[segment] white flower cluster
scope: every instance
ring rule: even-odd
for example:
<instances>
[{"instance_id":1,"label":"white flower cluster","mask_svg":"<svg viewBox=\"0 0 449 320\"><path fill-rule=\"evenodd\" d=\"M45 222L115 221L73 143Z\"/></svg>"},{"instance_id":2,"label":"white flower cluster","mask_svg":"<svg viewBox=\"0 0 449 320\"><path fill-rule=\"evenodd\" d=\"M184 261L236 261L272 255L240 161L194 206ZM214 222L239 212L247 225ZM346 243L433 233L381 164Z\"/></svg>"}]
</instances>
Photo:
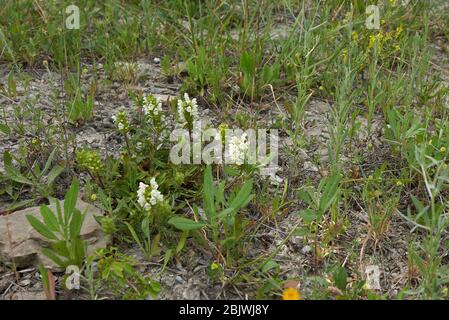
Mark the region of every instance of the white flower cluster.
<instances>
[{"instance_id":1,"label":"white flower cluster","mask_svg":"<svg viewBox=\"0 0 449 320\"><path fill-rule=\"evenodd\" d=\"M164 115L162 108L162 100L158 97L154 97L153 95L149 95L144 98L143 105L143 111L149 124L153 126L153 127L157 133L162 135L162 137L166 137L170 134L168 128L170 124L169 118Z\"/></svg>"},{"instance_id":2,"label":"white flower cluster","mask_svg":"<svg viewBox=\"0 0 449 320\"><path fill-rule=\"evenodd\" d=\"M198 107L196 98L190 99L189 95L186 92L184 95L184 100L180 99L178 99L177 109L178 117L178 122L182 125L188 124L192 125L194 121L198 118Z\"/></svg>"},{"instance_id":3,"label":"white flower cluster","mask_svg":"<svg viewBox=\"0 0 449 320\"><path fill-rule=\"evenodd\" d=\"M143 103L143 110L145 115L148 116L152 117L153 116L157 116L162 113L162 103L161 98L150 95L145 97Z\"/></svg>"},{"instance_id":4,"label":"white flower cluster","mask_svg":"<svg viewBox=\"0 0 449 320\"><path fill-rule=\"evenodd\" d=\"M117 115L112 116L112 118L114 122L117 126L118 130L125 133L129 131L129 123L125 112L123 111L121 111L117 113Z\"/></svg>"},{"instance_id":5,"label":"white flower cluster","mask_svg":"<svg viewBox=\"0 0 449 320\"><path fill-rule=\"evenodd\" d=\"M233 163L234 163L238 165L242 165L244 162L249 149L249 144L246 133L243 133L240 137L236 136L231 137L229 140L228 148L229 152L229 156L232 164Z\"/></svg>"},{"instance_id":6,"label":"white flower cluster","mask_svg":"<svg viewBox=\"0 0 449 320\"><path fill-rule=\"evenodd\" d=\"M158 185L154 177L150 180L150 186L142 182L139 183L139 187L137 193L137 201L139 205L147 211L151 210L151 207L163 201L163 196L158 189Z\"/></svg>"}]
</instances>

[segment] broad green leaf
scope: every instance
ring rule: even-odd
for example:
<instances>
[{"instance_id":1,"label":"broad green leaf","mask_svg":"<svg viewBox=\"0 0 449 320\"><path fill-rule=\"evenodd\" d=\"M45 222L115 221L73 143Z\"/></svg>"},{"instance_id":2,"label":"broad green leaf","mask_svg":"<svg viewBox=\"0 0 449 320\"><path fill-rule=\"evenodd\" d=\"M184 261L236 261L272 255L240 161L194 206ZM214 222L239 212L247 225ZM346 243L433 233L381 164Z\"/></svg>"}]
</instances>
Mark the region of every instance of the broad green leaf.
<instances>
[{"instance_id":1,"label":"broad green leaf","mask_svg":"<svg viewBox=\"0 0 449 320\"><path fill-rule=\"evenodd\" d=\"M53 213L46 205L42 205L40 208L40 212L43 218L43 220L45 224L51 231L55 232L59 231L59 227L58 222L55 215Z\"/></svg>"},{"instance_id":2,"label":"broad green leaf","mask_svg":"<svg viewBox=\"0 0 449 320\"><path fill-rule=\"evenodd\" d=\"M72 249L75 254L74 261L74 262L77 266L81 267L86 256L86 244L84 240L83 240L78 237L77 239L72 240L73 242Z\"/></svg>"},{"instance_id":3,"label":"broad green leaf","mask_svg":"<svg viewBox=\"0 0 449 320\"><path fill-rule=\"evenodd\" d=\"M339 267L334 271L333 276L333 277L336 287L342 291L345 291L347 286L347 273L344 267Z\"/></svg>"},{"instance_id":4,"label":"broad green leaf","mask_svg":"<svg viewBox=\"0 0 449 320\"><path fill-rule=\"evenodd\" d=\"M54 262L59 266L63 268L67 267L70 263L70 261L61 259L56 253L51 250L47 248L43 248L42 251L42 253Z\"/></svg>"},{"instance_id":5,"label":"broad green leaf","mask_svg":"<svg viewBox=\"0 0 449 320\"><path fill-rule=\"evenodd\" d=\"M78 238L80 234L83 222L84 222L84 217L85 217L79 210L75 209L72 214L72 217L70 223L70 237L71 239Z\"/></svg>"},{"instance_id":6,"label":"broad green leaf","mask_svg":"<svg viewBox=\"0 0 449 320\"><path fill-rule=\"evenodd\" d=\"M48 174L47 177L47 185L51 185L58 176L63 172L64 169L65 168L58 165L55 165Z\"/></svg>"},{"instance_id":7,"label":"broad green leaf","mask_svg":"<svg viewBox=\"0 0 449 320\"><path fill-rule=\"evenodd\" d=\"M151 243L151 255L156 255L156 257L159 253L160 243L160 234L157 234L154 238Z\"/></svg>"},{"instance_id":8,"label":"broad green leaf","mask_svg":"<svg viewBox=\"0 0 449 320\"><path fill-rule=\"evenodd\" d=\"M12 180L16 182L29 185L33 185L33 182L29 179L27 178L23 175L15 168L11 165L5 165L5 170L7 174L8 177Z\"/></svg>"},{"instance_id":9,"label":"broad green leaf","mask_svg":"<svg viewBox=\"0 0 449 320\"><path fill-rule=\"evenodd\" d=\"M65 240L62 240L54 242L51 245L51 247L59 256L67 258L70 258L70 253L66 243Z\"/></svg>"},{"instance_id":10,"label":"broad green leaf","mask_svg":"<svg viewBox=\"0 0 449 320\"><path fill-rule=\"evenodd\" d=\"M253 57L253 56L246 52L244 52L241 54L240 61L240 66L242 71L245 76L253 77L255 70L255 61Z\"/></svg>"},{"instance_id":11,"label":"broad green leaf","mask_svg":"<svg viewBox=\"0 0 449 320\"><path fill-rule=\"evenodd\" d=\"M332 204L337 196L338 192L338 188L340 180L340 175L337 171L337 173L335 173L326 180L323 194L321 195L320 204L320 211L322 215Z\"/></svg>"},{"instance_id":12,"label":"broad green leaf","mask_svg":"<svg viewBox=\"0 0 449 320\"><path fill-rule=\"evenodd\" d=\"M127 222L124 223L127 225L129 231L136 242L143 251L144 249L141 243L140 239L132 226L132 225Z\"/></svg>"},{"instance_id":13,"label":"broad green leaf","mask_svg":"<svg viewBox=\"0 0 449 320\"><path fill-rule=\"evenodd\" d=\"M60 202L57 198L55 202L57 215L58 221L60 226L64 226L65 227L66 225L62 215L62 211Z\"/></svg>"},{"instance_id":14,"label":"broad green leaf","mask_svg":"<svg viewBox=\"0 0 449 320\"><path fill-rule=\"evenodd\" d=\"M142 220L141 227L142 231L144 235L148 238L149 238L150 234L150 226L149 219L150 218L146 217Z\"/></svg>"},{"instance_id":15,"label":"broad green leaf","mask_svg":"<svg viewBox=\"0 0 449 320\"><path fill-rule=\"evenodd\" d=\"M193 221L193 220L181 217L173 217L167 222L170 224L174 226L180 230L184 231L197 230L207 225L205 223L197 222Z\"/></svg>"},{"instance_id":16,"label":"broad green leaf","mask_svg":"<svg viewBox=\"0 0 449 320\"><path fill-rule=\"evenodd\" d=\"M233 200L230 205L230 208L236 211L246 206L252 198L251 192L252 190L253 185L252 183L252 179L246 181L243 186Z\"/></svg>"},{"instance_id":17,"label":"broad green leaf","mask_svg":"<svg viewBox=\"0 0 449 320\"><path fill-rule=\"evenodd\" d=\"M262 265L261 270L264 274L265 273L273 269L279 270L279 264L276 262L272 260L268 260L267 262Z\"/></svg>"},{"instance_id":18,"label":"broad green leaf","mask_svg":"<svg viewBox=\"0 0 449 320\"><path fill-rule=\"evenodd\" d=\"M304 209L306 210L301 210L299 213L299 215L303 220L306 224L309 224L317 219L317 215L316 212L310 209Z\"/></svg>"},{"instance_id":19,"label":"broad green leaf","mask_svg":"<svg viewBox=\"0 0 449 320\"><path fill-rule=\"evenodd\" d=\"M58 240L58 239L52 231L35 217L31 215L26 215L27 219L31 226L39 233L46 238L53 240Z\"/></svg>"},{"instance_id":20,"label":"broad green leaf","mask_svg":"<svg viewBox=\"0 0 449 320\"><path fill-rule=\"evenodd\" d=\"M78 194L79 186L79 181L75 178L73 180L71 185L65 196L64 205L64 221L67 223L69 220L70 216L73 212L75 208Z\"/></svg>"}]
</instances>

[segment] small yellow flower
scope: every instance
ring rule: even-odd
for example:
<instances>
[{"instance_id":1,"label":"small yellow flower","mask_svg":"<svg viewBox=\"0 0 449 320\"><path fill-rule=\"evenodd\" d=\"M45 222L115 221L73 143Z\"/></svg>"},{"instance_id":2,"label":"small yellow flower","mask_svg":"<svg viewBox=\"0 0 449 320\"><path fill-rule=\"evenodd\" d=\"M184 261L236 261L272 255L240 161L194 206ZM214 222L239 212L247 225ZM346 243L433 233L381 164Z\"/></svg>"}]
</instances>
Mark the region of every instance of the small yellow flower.
<instances>
[{"instance_id":1,"label":"small yellow flower","mask_svg":"<svg viewBox=\"0 0 449 320\"><path fill-rule=\"evenodd\" d=\"M441 147L440 150L441 153L445 153L446 152L446 148L445 147Z\"/></svg>"},{"instance_id":2,"label":"small yellow flower","mask_svg":"<svg viewBox=\"0 0 449 320\"><path fill-rule=\"evenodd\" d=\"M92 201L96 201L97 200L97 196L95 193L91 195L90 198Z\"/></svg>"},{"instance_id":3,"label":"small yellow flower","mask_svg":"<svg viewBox=\"0 0 449 320\"><path fill-rule=\"evenodd\" d=\"M357 43L359 41L359 37L357 32L355 31L353 31L351 36L354 43L355 42Z\"/></svg>"},{"instance_id":4,"label":"small yellow flower","mask_svg":"<svg viewBox=\"0 0 449 320\"><path fill-rule=\"evenodd\" d=\"M397 186L402 186L403 185L402 181L398 180L396 183Z\"/></svg>"},{"instance_id":5,"label":"small yellow flower","mask_svg":"<svg viewBox=\"0 0 449 320\"><path fill-rule=\"evenodd\" d=\"M211 264L211 269L214 270L216 270L220 268L220 265L218 263L214 262Z\"/></svg>"},{"instance_id":6,"label":"small yellow flower","mask_svg":"<svg viewBox=\"0 0 449 320\"><path fill-rule=\"evenodd\" d=\"M369 40L369 49L373 48L375 46L377 39L378 38L374 35L370 35Z\"/></svg>"},{"instance_id":7,"label":"small yellow flower","mask_svg":"<svg viewBox=\"0 0 449 320\"><path fill-rule=\"evenodd\" d=\"M299 291L297 289L293 288L287 288L283 291L282 298L284 300L301 300L301 295Z\"/></svg>"},{"instance_id":8,"label":"small yellow flower","mask_svg":"<svg viewBox=\"0 0 449 320\"><path fill-rule=\"evenodd\" d=\"M342 58L344 63L347 63L347 58L348 52L345 48L345 50L343 50L342 54Z\"/></svg>"},{"instance_id":9,"label":"small yellow flower","mask_svg":"<svg viewBox=\"0 0 449 320\"><path fill-rule=\"evenodd\" d=\"M396 28L395 34L394 38L395 36L396 39L400 37L403 32L403 30L404 30L402 25L400 25L400 26Z\"/></svg>"}]
</instances>

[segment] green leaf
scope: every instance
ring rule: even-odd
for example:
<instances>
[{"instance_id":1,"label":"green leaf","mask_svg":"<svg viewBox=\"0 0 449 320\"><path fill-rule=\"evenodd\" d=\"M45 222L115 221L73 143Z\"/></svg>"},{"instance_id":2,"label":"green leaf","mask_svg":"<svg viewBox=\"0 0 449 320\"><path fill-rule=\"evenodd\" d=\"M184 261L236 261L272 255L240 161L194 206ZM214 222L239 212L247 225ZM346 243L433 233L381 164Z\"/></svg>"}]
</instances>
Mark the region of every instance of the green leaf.
<instances>
[{"instance_id":1,"label":"green leaf","mask_svg":"<svg viewBox=\"0 0 449 320\"><path fill-rule=\"evenodd\" d=\"M244 52L241 54L240 61L240 66L242 71L244 75L249 77L253 77L255 70L255 61L253 57L253 56L246 52Z\"/></svg>"},{"instance_id":2,"label":"green leaf","mask_svg":"<svg viewBox=\"0 0 449 320\"><path fill-rule=\"evenodd\" d=\"M3 155L3 160L5 168L7 166L12 166L12 157L10 153L11 152L5 151Z\"/></svg>"},{"instance_id":3,"label":"green leaf","mask_svg":"<svg viewBox=\"0 0 449 320\"><path fill-rule=\"evenodd\" d=\"M150 226L149 219L150 218L146 217L142 220L141 227L142 231L144 235L148 238L150 237Z\"/></svg>"},{"instance_id":4,"label":"green leaf","mask_svg":"<svg viewBox=\"0 0 449 320\"><path fill-rule=\"evenodd\" d=\"M251 179L247 181L246 181L243 186L233 200L230 205L230 208L236 211L246 206L252 198L251 191L252 191L253 183L252 179Z\"/></svg>"},{"instance_id":5,"label":"green leaf","mask_svg":"<svg viewBox=\"0 0 449 320\"><path fill-rule=\"evenodd\" d=\"M86 245L85 241L79 238L72 240L72 249L75 254L74 261L73 261L77 266L81 267L86 256Z\"/></svg>"},{"instance_id":6,"label":"green leaf","mask_svg":"<svg viewBox=\"0 0 449 320\"><path fill-rule=\"evenodd\" d=\"M11 132L11 130L7 124L0 124L0 132L5 133L3 134L9 135Z\"/></svg>"},{"instance_id":7,"label":"green leaf","mask_svg":"<svg viewBox=\"0 0 449 320\"><path fill-rule=\"evenodd\" d=\"M84 217L85 217L79 210L75 209L74 209L70 223L70 238L73 239L78 238L80 234L83 222L84 222Z\"/></svg>"},{"instance_id":8,"label":"green leaf","mask_svg":"<svg viewBox=\"0 0 449 320\"><path fill-rule=\"evenodd\" d=\"M26 215L27 219L31 226L39 233L46 238L53 240L58 240L58 239L51 230L36 218L35 217L31 215Z\"/></svg>"},{"instance_id":9,"label":"green leaf","mask_svg":"<svg viewBox=\"0 0 449 320\"><path fill-rule=\"evenodd\" d=\"M9 178L14 181L22 184L33 185L33 182L20 173L20 171L19 171L11 165L5 165L5 170Z\"/></svg>"},{"instance_id":10,"label":"green leaf","mask_svg":"<svg viewBox=\"0 0 449 320\"><path fill-rule=\"evenodd\" d=\"M322 215L332 204L336 198L338 193L338 188L340 180L340 175L337 171L325 181L325 184L324 191L321 197L320 202L320 211Z\"/></svg>"},{"instance_id":11,"label":"green leaf","mask_svg":"<svg viewBox=\"0 0 449 320\"><path fill-rule=\"evenodd\" d=\"M317 219L317 215L316 212L310 209L304 209L306 210L301 210L299 213L299 215L303 220L306 224L309 224Z\"/></svg>"},{"instance_id":12,"label":"green leaf","mask_svg":"<svg viewBox=\"0 0 449 320\"><path fill-rule=\"evenodd\" d=\"M78 194L79 186L79 182L77 179L73 179L72 183L70 187L65 196L64 205L64 220L66 223L70 220L69 219L75 208Z\"/></svg>"},{"instance_id":13,"label":"green leaf","mask_svg":"<svg viewBox=\"0 0 449 320\"><path fill-rule=\"evenodd\" d=\"M67 267L70 263L68 260L63 260L56 254L51 250L47 248L43 248L42 251L42 253L54 262L59 266L63 268Z\"/></svg>"},{"instance_id":14,"label":"green leaf","mask_svg":"<svg viewBox=\"0 0 449 320\"><path fill-rule=\"evenodd\" d=\"M51 244L51 248L60 256L67 258L70 258L70 253L65 241L63 240L59 240L61 241L57 241Z\"/></svg>"},{"instance_id":15,"label":"green leaf","mask_svg":"<svg viewBox=\"0 0 449 320\"><path fill-rule=\"evenodd\" d=\"M51 185L58 176L63 172L64 169L65 168L58 165L55 165L48 174L47 177L47 185Z\"/></svg>"},{"instance_id":16,"label":"green leaf","mask_svg":"<svg viewBox=\"0 0 449 320\"><path fill-rule=\"evenodd\" d=\"M59 231L59 227L58 222L55 215L53 213L46 205L44 205L40 207L40 212L43 218L43 220L45 224L51 231L55 232Z\"/></svg>"},{"instance_id":17,"label":"green leaf","mask_svg":"<svg viewBox=\"0 0 449 320\"><path fill-rule=\"evenodd\" d=\"M45 267L41 264L40 263L38 267L42 280L42 281L44 288L48 289L49 287L49 280L48 273Z\"/></svg>"},{"instance_id":18,"label":"green leaf","mask_svg":"<svg viewBox=\"0 0 449 320\"><path fill-rule=\"evenodd\" d=\"M127 222L124 223L127 225L129 231L136 242L142 250L143 251L144 251L144 247L143 247L141 242L140 239L132 226L132 225Z\"/></svg>"},{"instance_id":19,"label":"green leaf","mask_svg":"<svg viewBox=\"0 0 449 320\"><path fill-rule=\"evenodd\" d=\"M49 170L53 160L56 149L55 147L47 159L46 163L42 172L42 174L47 174L45 173Z\"/></svg>"},{"instance_id":20,"label":"green leaf","mask_svg":"<svg viewBox=\"0 0 449 320\"><path fill-rule=\"evenodd\" d=\"M204 174L203 191L203 197L205 213L209 221L210 222L216 214L215 205L215 201L214 197L215 191L215 187L213 182L212 173L212 169L210 165L208 165L205 170Z\"/></svg>"},{"instance_id":21,"label":"green leaf","mask_svg":"<svg viewBox=\"0 0 449 320\"><path fill-rule=\"evenodd\" d=\"M273 269L279 270L279 264L276 262L272 260L268 260L267 262L262 265L261 270L263 273L267 273L269 271Z\"/></svg>"},{"instance_id":22,"label":"green leaf","mask_svg":"<svg viewBox=\"0 0 449 320\"><path fill-rule=\"evenodd\" d=\"M175 252L177 254L179 254L185 246L186 241L189 234L189 231L184 231L181 236L177 245Z\"/></svg>"},{"instance_id":23,"label":"green leaf","mask_svg":"<svg viewBox=\"0 0 449 320\"><path fill-rule=\"evenodd\" d=\"M184 231L197 230L207 225L205 223L197 222L193 221L193 220L181 217L173 217L167 222L170 224L174 226L180 230Z\"/></svg>"},{"instance_id":24,"label":"green leaf","mask_svg":"<svg viewBox=\"0 0 449 320\"><path fill-rule=\"evenodd\" d=\"M164 255L163 265L160 272L162 273L163 271L166 267L173 255L173 253L172 249L170 249L166 251Z\"/></svg>"},{"instance_id":25,"label":"green leaf","mask_svg":"<svg viewBox=\"0 0 449 320\"><path fill-rule=\"evenodd\" d=\"M334 271L333 276L333 277L336 287L342 291L345 291L347 286L347 273L344 267L339 267Z\"/></svg>"}]
</instances>

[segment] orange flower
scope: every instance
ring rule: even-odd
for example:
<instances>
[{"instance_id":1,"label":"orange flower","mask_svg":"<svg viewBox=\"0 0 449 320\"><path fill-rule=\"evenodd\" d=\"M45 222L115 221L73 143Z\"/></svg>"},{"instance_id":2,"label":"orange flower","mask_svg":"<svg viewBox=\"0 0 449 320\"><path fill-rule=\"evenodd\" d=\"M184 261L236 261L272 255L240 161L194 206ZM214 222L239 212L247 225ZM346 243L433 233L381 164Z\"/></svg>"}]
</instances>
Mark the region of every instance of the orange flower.
<instances>
[{"instance_id":1,"label":"orange flower","mask_svg":"<svg viewBox=\"0 0 449 320\"><path fill-rule=\"evenodd\" d=\"M287 288L283 291L282 298L284 300L301 300L301 295L299 291L297 289L293 288L289 287L291 288Z\"/></svg>"}]
</instances>

